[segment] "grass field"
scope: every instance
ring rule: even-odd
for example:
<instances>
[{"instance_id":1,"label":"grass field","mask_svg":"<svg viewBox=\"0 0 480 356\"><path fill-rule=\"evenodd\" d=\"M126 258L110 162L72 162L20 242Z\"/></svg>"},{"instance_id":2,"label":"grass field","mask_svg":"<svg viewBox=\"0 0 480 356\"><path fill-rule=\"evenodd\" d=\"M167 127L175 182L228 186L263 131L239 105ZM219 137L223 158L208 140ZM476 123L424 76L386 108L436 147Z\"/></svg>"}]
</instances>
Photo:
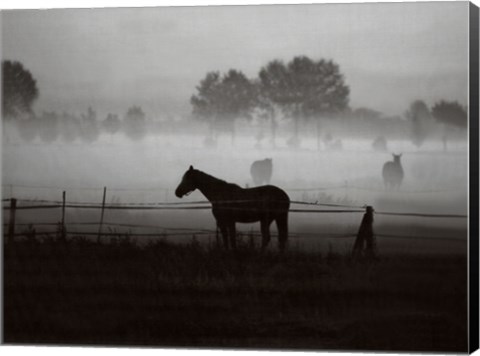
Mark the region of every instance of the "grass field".
<instances>
[{"instance_id":1,"label":"grass field","mask_svg":"<svg viewBox=\"0 0 480 356\"><path fill-rule=\"evenodd\" d=\"M99 244L80 238L63 243L54 239L31 239L4 246L4 342L11 344L66 344L241 348L406 351L467 352L467 258L429 255L389 255L374 261L352 261L348 255L326 250L322 253L291 249L283 255L273 250L262 253L246 241L236 252L222 250L213 245L200 244L195 239L185 245L177 245L161 240L140 246L126 236Z\"/></svg>"}]
</instances>

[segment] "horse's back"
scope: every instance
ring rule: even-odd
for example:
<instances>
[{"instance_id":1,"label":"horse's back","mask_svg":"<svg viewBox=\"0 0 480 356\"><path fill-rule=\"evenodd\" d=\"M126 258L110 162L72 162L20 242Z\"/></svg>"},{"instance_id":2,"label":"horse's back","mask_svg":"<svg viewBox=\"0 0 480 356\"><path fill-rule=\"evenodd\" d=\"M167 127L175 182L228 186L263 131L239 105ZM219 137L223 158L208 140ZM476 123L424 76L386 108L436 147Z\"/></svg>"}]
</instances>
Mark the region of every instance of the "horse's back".
<instances>
[{"instance_id":1,"label":"horse's back","mask_svg":"<svg viewBox=\"0 0 480 356\"><path fill-rule=\"evenodd\" d=\"M257 187L244 189L246 196L253 201L257 201L275 208L277 210L288 209L290 205L290 199L287 193L279 187L271 185L265 185Z\"/></svg>"}]
</instances>

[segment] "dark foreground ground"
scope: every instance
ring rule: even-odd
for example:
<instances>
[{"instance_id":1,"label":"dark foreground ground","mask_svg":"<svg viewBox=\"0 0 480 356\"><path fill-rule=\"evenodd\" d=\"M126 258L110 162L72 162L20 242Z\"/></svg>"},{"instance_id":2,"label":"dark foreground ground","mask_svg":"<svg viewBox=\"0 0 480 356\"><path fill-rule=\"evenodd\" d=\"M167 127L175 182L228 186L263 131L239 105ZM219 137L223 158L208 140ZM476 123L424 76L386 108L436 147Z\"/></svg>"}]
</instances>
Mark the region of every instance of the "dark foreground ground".
<instances>
[{"instance_id":1,"label":"dark foreground ground","mask_svg":"<svg viewBox=\"0 0 480 356\"><path fill-rule=\"evenodd\" d=\"M263 253L249 246L242 246L237 252L227 252L212 246L201 246L194 241L188 245L178 246L161 241L140 247L128 239L119 238L100 245L81 238L64 243L52 239L23 241L4 246L4 342L11 344L44 344L113 345L178 347L361 350L467 352L467 275L466 258L425 256L388 256L376 261L351 261L349 257L328 252L322 254L291 251L281 255L276 252Z\"/></svg>"}]
</instances>

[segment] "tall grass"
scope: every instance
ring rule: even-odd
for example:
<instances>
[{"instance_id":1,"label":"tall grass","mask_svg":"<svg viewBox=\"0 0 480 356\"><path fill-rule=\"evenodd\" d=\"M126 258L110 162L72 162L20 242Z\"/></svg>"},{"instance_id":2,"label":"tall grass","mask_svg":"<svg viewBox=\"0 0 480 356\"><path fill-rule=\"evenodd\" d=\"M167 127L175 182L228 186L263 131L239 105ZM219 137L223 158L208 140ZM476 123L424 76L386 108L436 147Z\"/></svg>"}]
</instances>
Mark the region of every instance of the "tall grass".
<instances>
[{"instance_id":1,"label":"tall grass","mask_svg":"<svg viewBox=\"0 0 480 356\"><path fill-rule=\"evenodd\" d=\"M467 351L466 260L462 257L392 256L375 261L352 261L347 254L308 252L293 248L282 254L273 249L261 252L248 237L235 251L226 251L214 244L200 244L195 238L187 245L176 245L160 239L141 246L127 235L121 235L103 243L96 243L81 237L71 240L29 238L5 246L4 276L5 310L4 336L7 343L122 345L321 349L412 351Z\"/></svg>"}]
</instances>

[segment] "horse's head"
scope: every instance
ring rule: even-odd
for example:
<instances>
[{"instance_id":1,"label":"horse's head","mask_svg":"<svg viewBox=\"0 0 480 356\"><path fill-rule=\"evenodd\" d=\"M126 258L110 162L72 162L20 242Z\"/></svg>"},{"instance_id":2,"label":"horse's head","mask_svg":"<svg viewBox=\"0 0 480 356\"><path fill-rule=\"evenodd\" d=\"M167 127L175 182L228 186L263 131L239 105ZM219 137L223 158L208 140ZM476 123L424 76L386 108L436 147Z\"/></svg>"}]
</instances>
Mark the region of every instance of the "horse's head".
<instances>
[{"instance_id":1,"label":"horse's head","mask_svg":"<svg viewBox=\"0 0 480 356\"><path fill-rule=\"evenodd\" d=\"M191 165L190 167L185 173L183 176L182 180L179 185L175 191L175 195L179 198L181 198L185 195L187 195L193 191L197 188L195 182L194 175L195 177L195 171L194 169Z\"/></svg>"}]
</instances>

